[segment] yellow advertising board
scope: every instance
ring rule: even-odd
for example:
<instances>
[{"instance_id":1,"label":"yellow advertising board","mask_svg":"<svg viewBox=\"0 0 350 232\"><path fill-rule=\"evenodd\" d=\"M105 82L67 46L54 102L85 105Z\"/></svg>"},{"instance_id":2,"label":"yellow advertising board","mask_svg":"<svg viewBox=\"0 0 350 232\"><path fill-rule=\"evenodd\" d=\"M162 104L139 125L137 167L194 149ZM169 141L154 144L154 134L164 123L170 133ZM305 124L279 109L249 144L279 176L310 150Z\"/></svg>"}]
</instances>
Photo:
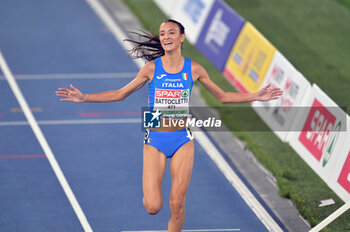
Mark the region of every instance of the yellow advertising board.
<instances>
[{"instance_id":1,"label":"yellow advertising board","mask_svg":"<svg viewBox=\"0 0 350 232\"><path fill-rule=\"evenodd\" d=\"M224 73L236 86L241 92L255 92L259 90L276 51L276 48L248 21L244 26L239 35L227 61L225 66Z\"/></svg>"}]
</instances>

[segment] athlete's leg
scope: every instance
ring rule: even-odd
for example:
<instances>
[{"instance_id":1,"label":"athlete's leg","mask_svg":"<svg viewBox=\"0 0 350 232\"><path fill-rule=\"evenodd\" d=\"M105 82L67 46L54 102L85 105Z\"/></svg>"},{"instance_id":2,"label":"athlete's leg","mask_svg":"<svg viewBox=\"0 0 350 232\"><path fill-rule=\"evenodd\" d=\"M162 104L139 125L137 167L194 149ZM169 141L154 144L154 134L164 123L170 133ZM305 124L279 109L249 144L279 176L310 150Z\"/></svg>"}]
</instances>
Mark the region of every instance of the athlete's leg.
<instances>
[{"instance_id":1,"label":"athlete's leg","mask_svg":"<svg viewBox=\"0 0 350 232\"><path fill-rule=\"evenodd\" d=\"M144 192L143 203L145 208L149 214L157 214L160 210L162 208L163 202L161 188L163 176L166 164L166 158L164 154L154 147L149 145L145 144L143 150L143 194Z\"/></svg>"},{"instance_id":2,"label":"athlete's leg","mask_svg":"<svg viewBox=\"0 0 350 232\"><path fill-rule=\"evenodd\" d=\"M194 155L194 145L193 141L189 141L178 150L174 155L171 160L170 167L172 179L172 184L170 198L170 202L171 216L168 225L168 232L180 232L184 223L185 215L185 202L187 191L191 177L193 165Z\"/></svg>"}]
</instances>

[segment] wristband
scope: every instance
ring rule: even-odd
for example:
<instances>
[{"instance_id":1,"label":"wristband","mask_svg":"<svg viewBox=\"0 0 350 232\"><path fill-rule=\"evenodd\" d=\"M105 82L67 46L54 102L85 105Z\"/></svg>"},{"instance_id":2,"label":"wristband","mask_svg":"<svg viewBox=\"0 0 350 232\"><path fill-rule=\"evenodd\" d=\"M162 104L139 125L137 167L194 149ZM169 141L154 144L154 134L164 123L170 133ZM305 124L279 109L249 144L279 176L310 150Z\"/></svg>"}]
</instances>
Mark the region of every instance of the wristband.
<instances>
[{"instance_id":1,"label":"wristband","mask_svg":"<svg viewBox=\"0 0 350 232\"><path fill-rule=\"evenodd\" d=\"M84 103L86 100L88 96L88 94L86 94L83 99L81 103Z\"/></svg>"}]
</instances>

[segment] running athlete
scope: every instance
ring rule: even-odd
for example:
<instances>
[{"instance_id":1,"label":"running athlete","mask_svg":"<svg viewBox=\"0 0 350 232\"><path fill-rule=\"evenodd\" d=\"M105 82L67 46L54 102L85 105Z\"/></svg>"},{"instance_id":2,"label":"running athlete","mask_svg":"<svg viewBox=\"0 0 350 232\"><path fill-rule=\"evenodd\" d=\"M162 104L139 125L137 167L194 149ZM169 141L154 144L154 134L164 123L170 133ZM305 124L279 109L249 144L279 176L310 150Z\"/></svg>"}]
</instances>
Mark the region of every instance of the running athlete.
<instances>
[{"instance_id":1,"label":"running athlete","mask_svg":"<svg viewBox=\"0 0 350 232\"><path fill-rule=\"evenodd\" d=\"M257 101L266 101L276 99L282 94L281 90L275 88L271 89L269 85L254 93L243 93L225 92L212 82L204 68L196 62L182 56L182 44L186 38L184 28L179 22L172 20L166 20L159 26L159 35L142 34L141 37L148 40L142 41L127 40L135 44L132 53L138 58L143 58L149 61L145 66L141 68L135 79L121 89L93 94L84 94L78 89L71 85L70 88L61 88L56 92L57 96L62 97L61 101L68 101L80 103L85 102L110 102L123 100L131 94L139 89L147 82L149 86L149 103L151 109L164 108L175 109L179 107L188 108L193 83L198 81L222 103L236 103ZM194 156L194 147L193 136L187 127L174 126L152 129L146 132L143 154L143 204L149 214L156 214L161 210L163 203L161 188L167 158L171 158L170 167L172 182L170 197L170 206L171 214L168 224L168 232L180 232L184 224L185 214L184 205L192 171Z\"/></svg>"}]
</instances>

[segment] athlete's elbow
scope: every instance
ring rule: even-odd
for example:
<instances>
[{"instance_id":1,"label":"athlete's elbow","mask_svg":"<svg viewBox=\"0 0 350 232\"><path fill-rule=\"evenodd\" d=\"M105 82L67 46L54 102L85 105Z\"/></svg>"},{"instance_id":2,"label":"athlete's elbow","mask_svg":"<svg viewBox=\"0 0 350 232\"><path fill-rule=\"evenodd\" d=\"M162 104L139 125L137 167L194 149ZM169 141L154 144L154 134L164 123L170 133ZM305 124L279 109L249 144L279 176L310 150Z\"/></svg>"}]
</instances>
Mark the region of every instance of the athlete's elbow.
<instances>
[{"instance_id":1,"label":"athlete's elbow","mask_svg":"<svg viewBox=\"0 0 350 232\"><path fill-rule=\"evenodd\" d=\"M223 98L224 99L219 99L220 103L225 104L230 103L227 99Z\"/></svg>"},{"instance_id":2,"label":"athlete's elbow","mask_svg":"<svg viewBox=\"0 0 350 232\"><path fill-rule=\"evenodd\" d=\"M113 97L113 101L122 101L126 99L128 95L125 93L118 91L117 90Z\"/></svg>"},{"instance_id":3,"label":"athlete's elbow","mask_svg":"<svg viewBox=\"0 0 350 232\"><path fill-rule=\"evenodd\" d=\"M227 95L221 95L217 97L217 98L220 102L224 104L229 103L230 103L229 99L225 96Z\"/></svg>"},{"instance_id":4,"label":"athlete's elbow","mask_svg":"<svg viewBox=\"0 0 350 232\"><path fill-rule=\"evenodd\" d=\"M118 101L122 101L126 99L128 97L125 95L120 95L118 99L116 100Z\"/></svg>"}]
</instances>

